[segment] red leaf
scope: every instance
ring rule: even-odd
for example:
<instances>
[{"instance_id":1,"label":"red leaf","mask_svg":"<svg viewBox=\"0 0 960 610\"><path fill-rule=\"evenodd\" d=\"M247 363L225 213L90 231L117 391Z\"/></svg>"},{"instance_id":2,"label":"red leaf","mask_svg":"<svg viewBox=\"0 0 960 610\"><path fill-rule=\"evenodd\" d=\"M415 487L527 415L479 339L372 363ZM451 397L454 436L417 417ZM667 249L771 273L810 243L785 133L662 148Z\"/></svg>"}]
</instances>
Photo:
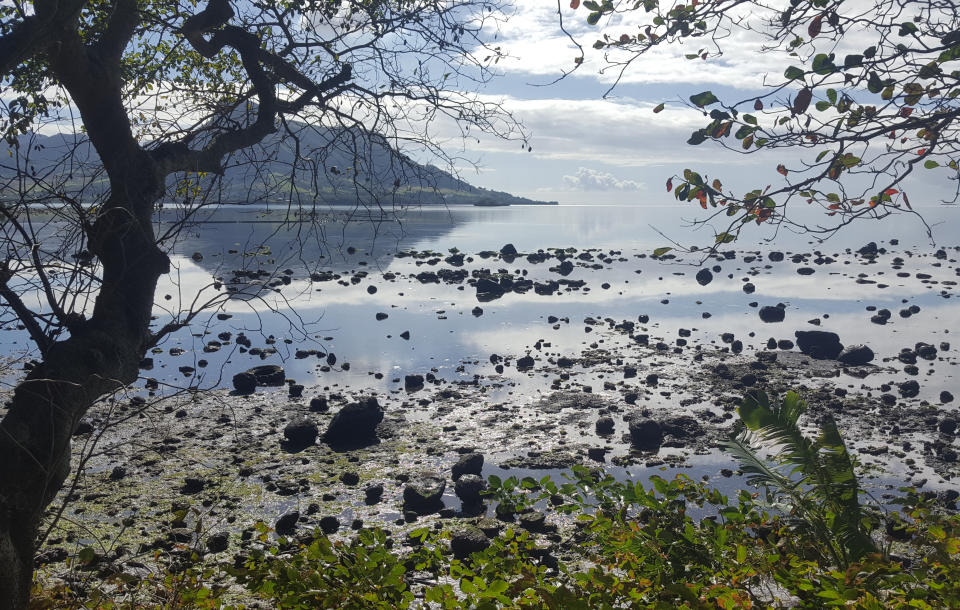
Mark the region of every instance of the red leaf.
<instances>
[{"instance_id":1,"label":"red leaf","mask_svg":"<svg viewBox=\"0 0 960 610\"><path fill-rule=\"evenodd\" d=\"M900 109L900 116L905 117L909 117L912 113L914 109L915 108L909 107L905 107Z\"/></svg>"},{"instance_id":2,"label":"red leaf","mask_svg":"<svg viewBox=\"0 0 960 610\"><path fill-rule=\"evenodd\" d=\"M576 10L580 5L580 0L571 0L570 5L571 9L572 9Z\"/></svg>"},{"instance_id":3,"label":"red leaf","mask_svg":"<svg viewBox=\"0 0 960 610\"><path fill-rule=\"evenodd\" d=\"M903 200L907 207L911 210L913 209L911 205L907 196L906 192L903 192L902 195Z\"/></svg>"},{"instance_id":4,"label":"red leaf","mask_svg":"<svg viewBox=\"0 0 960 610\"><path fill-rule=\"evenodd\" d=\"M671 191L673 187L672 178L671 178L667 180L666 184L666 188L669 193Z\"/></svg>"},{"instance_id":5,"label":"red leaf","mask_svg":"<svg viewBox=\"0 0 960 610\"><path fill-rule=\"evenodd\" d=\"M762 101L763 100L757 99L754 104L754 111L758 111L762 110L764 106Z\"/></svg>"},{"instance_id":6,"label":"red leaf","mask_svg":"<svg viewBox=\"0 0 960 610\"><path fill-rule=\"evenodd\" d=\"M628 34L620 34L620 42L630 42L630 35Z\"/></svg>"},{"instance_id":7,"label":"red leaf","mask_svg":"<svg viewBox=\"0 0 960 610\"><path fill-rule=\"evenodd\" d=\"M900 192L897 189L889 188L884 191L884 195L892 196Z\"/></svg>"},{"instance_id":8,"label":"red leaf","mask_svg":"<svg viewBox=\"0 0 960 610\"><path fill-rule=\"evenodd\" d=\"M916 154L921 156L924 155L927 151L927 149L923 148L922 148L918 150Z\"/></svg>"},{"instance_id":9,"label":"red leaf","mask_svg":"<svg viewBox=\"0 0 960 610\"><path fill-rule=\"evenodd\" d=\"M808 27L808 33L811 39L815 37L821 32L822 19L822 15L818 15L811 21Z\"/></svg>"},{"instance_id":10,"label":"red leaf","mask_svg":"<svg viewBox=\"0 0 960 610\"><path fill-rule=\"evenodd\" d=\"M786 167L782 164L777 165L777 172L783 175L783 176L787 176L788 175L788 171Z\"/></svg>"}]
</instances>

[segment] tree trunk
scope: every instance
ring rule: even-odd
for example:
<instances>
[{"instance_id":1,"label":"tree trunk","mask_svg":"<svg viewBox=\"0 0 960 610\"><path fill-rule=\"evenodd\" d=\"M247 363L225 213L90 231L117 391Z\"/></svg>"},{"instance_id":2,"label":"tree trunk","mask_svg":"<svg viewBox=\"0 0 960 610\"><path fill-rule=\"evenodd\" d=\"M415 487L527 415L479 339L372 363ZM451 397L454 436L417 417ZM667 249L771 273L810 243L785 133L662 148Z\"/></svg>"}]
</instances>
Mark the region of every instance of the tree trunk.
<instances>
[{"instance_id":1,"label":"tree trunk","mask_svg":"<svg viewBox=\"0 0 960 610\"><path fill-rule=\"evenodd\" d=\"M140 362L151 338L149 324L158 278L169 271L169 259L156 245L151 224L153 202L161 195L162 179L148 155L141 150L123 160L110 159L122 166L119 180L111 179L112 195L88 233L89 247L102 263L102 279L91 317L68 325L71 336L50 346L43 359L17 387L6 415L0 423L0 610L25 608L29 600L36 536L45 511L70 473L71 437L81 418L98 399L138 379Z\"/></svg>"}]
</instances>

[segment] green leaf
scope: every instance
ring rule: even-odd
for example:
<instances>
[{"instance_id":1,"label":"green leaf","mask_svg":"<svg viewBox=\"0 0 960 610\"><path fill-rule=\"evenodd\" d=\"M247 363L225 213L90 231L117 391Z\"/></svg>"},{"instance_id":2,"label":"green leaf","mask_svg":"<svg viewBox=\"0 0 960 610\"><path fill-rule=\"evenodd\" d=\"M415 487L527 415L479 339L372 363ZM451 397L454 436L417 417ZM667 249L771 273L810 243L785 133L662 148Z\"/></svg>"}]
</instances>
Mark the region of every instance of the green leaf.
<instances>
[{"instance_id":1,"label":"green leaf","mask_svg":"<svg viewBox=\"0 0 960 610\"><path fill-rule=\"evenodd\" d=\"M711 104L718 102L720 100L710 91L705 91L689 97L691 102L698 107L702 108Z\"/></svg>"},{"instance_id":2,"label":"green leaf","mask_svg":"<svg viewBox=\"0 0 960 610\"><path fill-rule=\"evenodd\" d=\"M656 106L653 110L654 113L658 113L662 111L665 107L665 103L660 103L660 104Z\"/></svg>"},{"instance_id":3,"label":"green leaf","mask_svg":"<svg viewBox=\"0 0 960 610\"><path fill-rule=\"evenodd\" d=\"M693 133L687 142L690 145L698 145L702 143L706 140L706 134L705 130L700 129Z\"/></svg>"},{"instance_id":4,"label":"green leaf","mask_svg":"<svg viewBox=\"0 0 960 610\"><path fill-rule=\"evenodd\" d=\"M724 232L716 235L715 242L718 244L726 243L730 243L736 240L736 235Z\"/></svg>"},{"instance_id":5,"label":"green leaf","mask_svg":"<svg viewBox=\"0 0 960 610\"><path fill-rule=\"evenodd\" d=\"M655 258L658 258L669 252L674 249L671 247L661 247L655 249L652 256Z\"/></svg>"},{"instance_id":6,"label":"green leaf","mask_svg":"<svg viewBox=\"0 0 960 610\"><path fill-rule=\"evenodd\" d=\"M789 80L794 80L803 79L805 73L802 69L794 66L789 66L784 73L785 78Z\"/></svg>"},{"instance_id":7,"label":"green leaf","mask_svg":"<svg viewBox=\"0 0 960 610\"><path fill-rule=\"evenodd\" d=\"M931 169L935 168L939 166L938 162L934 160L928 160L924 162L924 167L927 169Z\"/></svg>"},{"instance_id":8,"label":"green leaf","mask_svg":"<svg viewBox=\"0 0 960 610\"><path fill-rule=\"evenodd\" d=\"M742 118L745 122L750 124L753 125L757 125L757 120L755 116L748 114L744 114Z\"/></svg>"},{"instance_id":9,"label":"green leaf","mask_svg":"<svg viewBox=\"0 0 960 610\"><path fill-rule=\"evenodd\" d=\"M833 105L828 101L823 100L816 102L815 107L818 111L824 111L828 109Z\"/></svg>"},{"instance_id":10,"label":"green leaf","mask_svg":"<svg viewBox=\"0 0 960 610\"><path fill-rule=\"evenodd\" d=\"M826 92L827 97L831 104L836 104L838 96L836 89L829 88Z\"/></svg>"},{"instance_id":11,"label":"green leaf","mask_svg":"<svg viewBox=\"0 0 960 610\"><path fill-rule=\"evenodd\" d=\"M597 12L593 12L588 15L587 20L588 25L596 25L599 21L603 13Z\"/></svg>"},{"instance_id":12,"label":"green leaf","mask_svg":"<svg viewBox=\"0 0 960 610\"><path fill-rule=\"evenodd\" d=\"M918 27L912 22L903 22L900 27L898 34L900 36L906 36L918 33Z\"/></svg>"}]
</instances>

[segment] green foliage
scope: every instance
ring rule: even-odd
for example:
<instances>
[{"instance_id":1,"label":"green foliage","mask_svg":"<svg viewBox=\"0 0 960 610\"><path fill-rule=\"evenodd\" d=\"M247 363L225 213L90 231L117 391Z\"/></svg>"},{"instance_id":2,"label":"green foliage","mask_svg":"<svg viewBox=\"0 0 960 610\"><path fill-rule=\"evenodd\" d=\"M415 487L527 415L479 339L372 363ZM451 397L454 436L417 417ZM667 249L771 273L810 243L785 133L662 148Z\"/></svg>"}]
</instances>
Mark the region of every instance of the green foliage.
<instances>
[{"instance_id":1,"label":"green foliage","mask_svg":"<svg viewBox=\"0 0 960 610\"><path fill-rule=\"evenodd\" d=\"M960 91L956 61L960 56L960 18L950 3L921 9L918 3L879 2L866 7L841 1L821 0L770 4L752 0L743 2L638 0L613 7L591 5L587 23L601 28L600 16L620 12L622 19L609 20L611 33L605 33L591 46L604 54L602 72L613 71L623 77L628 69L644 70L641 56L660 47L683 47L686 60L707 62L723 57L727 40L752 37L763 43L758 52L782 58L782 78L758 78L754 88L763 92L743 99L719 99L709 90L689 97L690 108L723 107L708 114L708 122L693 131L686 143L696 146L713 143L738 152L752 153L762 149L786 149L812 152L789 177L758 178L760 189L776 203L761 214L744 193L723 192L724 210L712 210L693 190L681 189L677 199L699 202L713 220L729 217L723 233L737 238L750 221L784 223L812 232L831 233L859 218L877 218L897 212L915 213L901 183L907 176L925 170L937 173L931 179L955 180L960 162L957 153L960 136ZM790 202L799 199L821 207L828 217L838 217L832 224L804 224L787 213ZM852 46L854 52L839 56L835 50ZM827 193L842 193L835 202L827 198ZM750 88L748 83L736 83L737 87ZM960 192L950 187L955 200ZM745 115L750 109L761 115Z\"/></svg>"}]
</instances>

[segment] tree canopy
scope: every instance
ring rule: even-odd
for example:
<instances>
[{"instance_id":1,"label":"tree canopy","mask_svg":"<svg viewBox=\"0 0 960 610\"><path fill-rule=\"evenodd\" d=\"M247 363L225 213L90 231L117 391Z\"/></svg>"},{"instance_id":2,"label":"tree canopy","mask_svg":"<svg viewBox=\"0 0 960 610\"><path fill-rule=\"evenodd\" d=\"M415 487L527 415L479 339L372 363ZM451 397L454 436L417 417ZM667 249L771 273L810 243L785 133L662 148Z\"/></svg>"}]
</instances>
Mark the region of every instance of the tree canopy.
<instances>
[{"instance_id":1,"label":"tree canopy","mask_svg":"<svg viewBox=\"0 0 960 610\"><path fill-rule=\"evenodd\" d=\"M825 237L852 222L899 212L916 213L905 188L911 175L920 180L954 181L952 202L959 196L958 167L960 160L960 65L960 14L955 3L908 0L794 0L772 3L749 0L633 1L625 2L572 0L570 7L585 13L586 21L601 31L592 48L604 52L605 70L614 73L614 87L629 70L642 70L642 58L658 48L682 45L685 58L706 70L723 56L727 44L738 34L762 39L763 53L779 55L785 61L783 74L758 74L751 93L740 99L721 99L710 90L691 95L683 104L703 112L704 122L687 140L689 145L716 144L745 155L765 151L800 151L799 159L777 163L750 188L735 192L692 167L666 180L666 188L680 201L698 204L714 219L729 218L715 236L717 245L734 241L752 223L785 223ZM796 219L796 204L821 206L826 217L812 225Z\"/></svg>"}]
</instances>

